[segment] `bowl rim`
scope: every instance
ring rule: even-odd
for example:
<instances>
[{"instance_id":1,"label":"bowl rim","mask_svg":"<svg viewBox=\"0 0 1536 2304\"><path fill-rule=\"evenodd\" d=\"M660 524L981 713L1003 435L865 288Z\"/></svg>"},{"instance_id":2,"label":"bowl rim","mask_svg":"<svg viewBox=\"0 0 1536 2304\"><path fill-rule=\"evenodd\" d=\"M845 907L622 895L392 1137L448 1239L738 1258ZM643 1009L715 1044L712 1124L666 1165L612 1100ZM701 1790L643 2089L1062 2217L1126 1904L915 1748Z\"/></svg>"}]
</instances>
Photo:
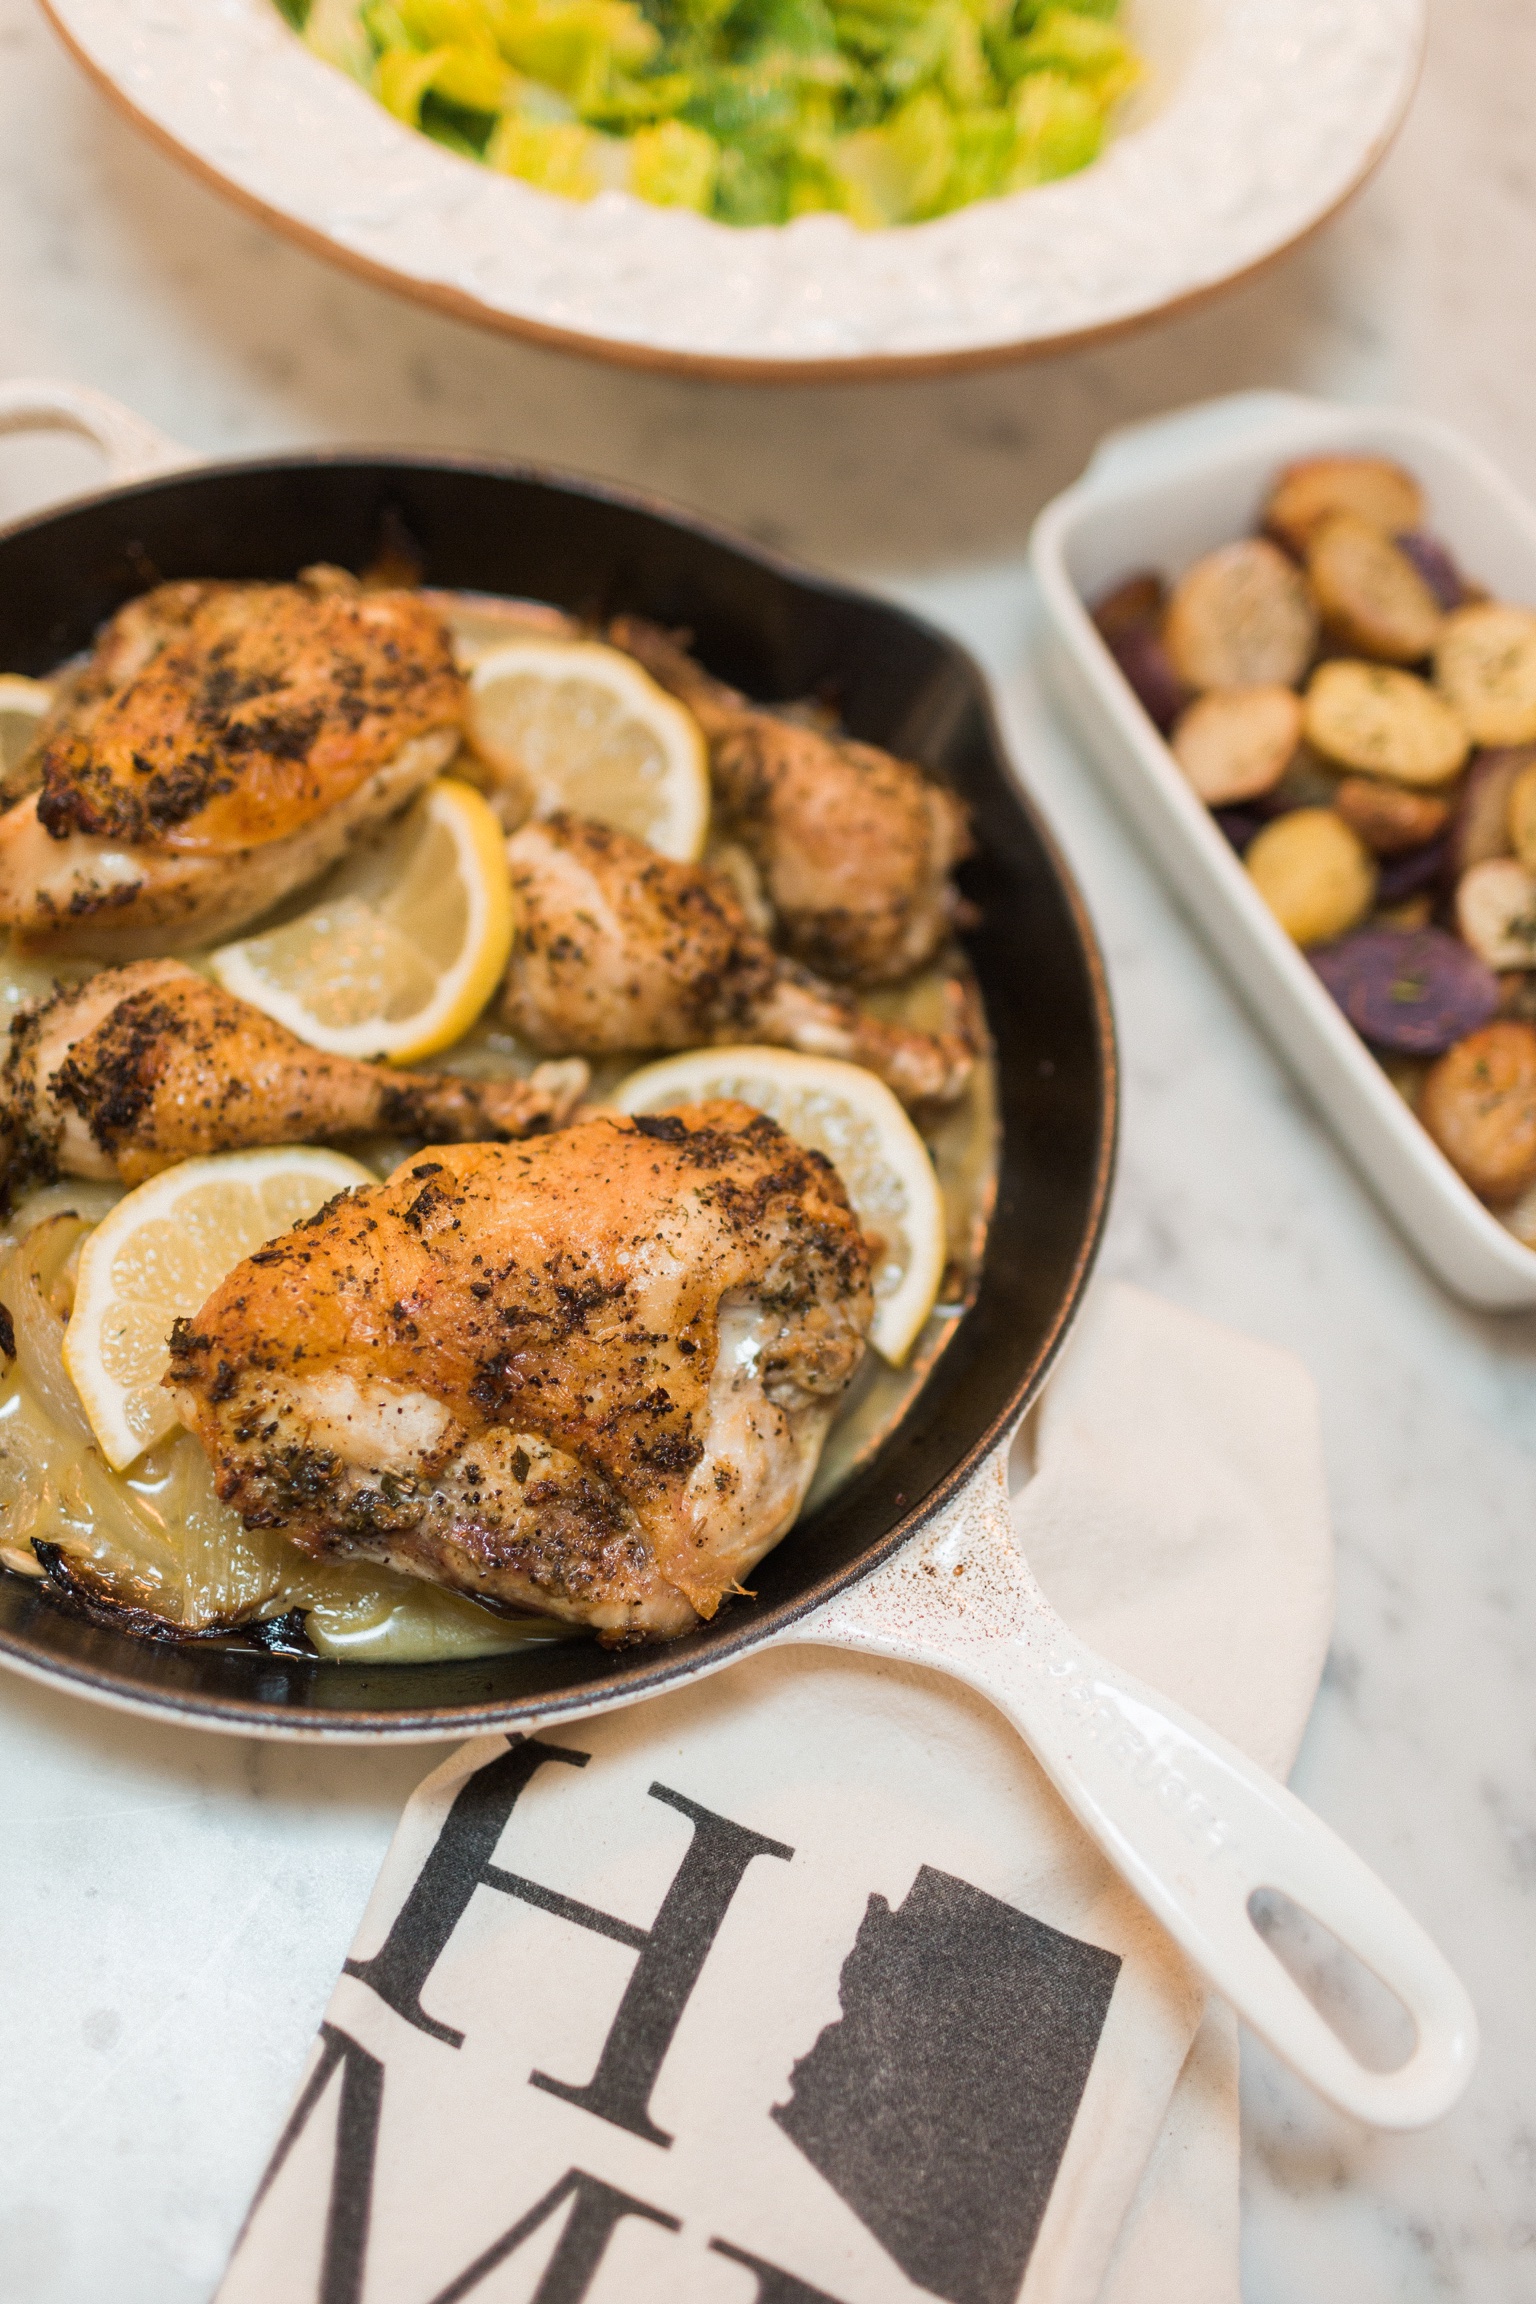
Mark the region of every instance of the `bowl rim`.
<instances>
[{"instance_id":1,"label":"bowl rim","mask_svg":"<svg viewBox=\"0 0 1536 2304\"><path fill-rule=\"evenodd\" d=\"M1049 1374L1078 1312L1104 1236L1118 1150L1120 1091L1117 1042L1106 966L1084 898L1052 832L1011 764L986 676L962 643L920 614L648 492L531 461L460 452L320 448L205 461L81 495L0 526L0 548L72 515L240 475L333 470L448 472L526 484L640 515L747 561L821 601L850 603L926 639L965 676L978 712L997 789L1036 842L1070 923L1085 990L1099 1106L1076 1251L1039 1340L1024 1356L1001 1404L971 1436L947 1472L856 1556L755 1617L739 1611L710 1633L702 1653L691 1639L629 1653L622 1679L469 1705L402 1705L392 1712L283 1704L280 1710L242 1697L143 1689L112 1666L63 1655L41 1658L34 1643L0 1623L0 1667L138 1716L235 1734L305 1742L433 1741L596 1714L717 1670L768 1643L877 1569L949 1507L994 1451L1008 1441ZM407 1674L416 1666L376 1667Z\"/></svg>"},{"instance_id":2,"label":"bowl rim","mask_svg":"<svg viewBox=\"0 0 1536 2304\"><path fill-rule=\"evenodd\" d=\"M152 53L140 37L131 68L112 61L92 8L129 15L143 0L40 0L65 48L116 109L167 154L278 234L362 279L474 325L619 365L733 382L855 382L968 373L1108 343L1152 322L1189 313L1263 273L1318 234L1363 188L1389 151L1419 83L1427 36L1427 0L1360 0L1377 11L1376 42L1352 17L1344 40L1329 0L1290 0L1286 38L1245 51L1242 18L1274 0L1198 0L1204 38L1237 43L1228 79L1245 103L1262 83L1266 119L1289 90L1296 136L1313 133L1319 95L1337 79L1335 118L1316 150L1284 167L1269 158L1241 193L1221 184L1253 137L1232 132L1181 221L1198 248L1180 278L1147 295L1127 283L1136 269L1110 265L1095 295L1082 287L1105 262L1106 220L1084 205L1080 189L1123 148L1116 144L1077 175L888 233L852 234L854 241L905 243L890 313L909 311L911 251L981 211L1019 210L1023 244L1011 248L1001 223L996 251L930 242L935 257L918 261L932 294L947 295L946 276L965 266L978 274L972 302L983 313L1000 282L1034 276L1079 302L1076 316L994 329L968 322L951 341L918 346L873 341L845 350L818 349L819 315L804 323L805 345L781 352L703 342L699 318L663 339L655 335L656 294L631 327L564 319L565 288L547 289L538 270L559 266L546 245L527 264L532 286L486 280L526 239L559 244L560 222L504 199L500 230L467 262L405 263L385 252L387 237L343 198L327 223L309 202L254 180L250 133L234 135L223 158L202 115L174 124L165 115L185 93L187 40L219 38L214 15L186 0L163 0L141 29L153 39L168 6L189 6L173 68L157 78ZM383 115L385 128L421 151L401 149L400 167L433 188L443 218L456 218L472 205L463 173L490 174ZM340 71L306 55L305 62L332 81L321 147L346 143L353 100L382 111ZM635 247L683 223L750 243L795 227L740 230L674 211L654 210ZM261 83L260 39L237 71L207 72L207 84ZM1176 116L1174 138L1182 157L1219 141L1204 117L1181 140ZM508 179L494 179L497 193L561 208L573 206ZM1125 149L1178 111L1185 91L1177 86L1158 119L1127 129ZM1031 202L1050 201L1051 231L1030 236ZM1146 186L1131 179L1120 217L1147 209ZM1160 153L1162 183L1179 191L1178 162ZM774 314L781 327L799 298L781 291ZM697 264L697 249L672 274L722 271ZM758 261L735 250L727 275ZM274 0L256 0L290 36Z\"/></svg>"}]
</instances>

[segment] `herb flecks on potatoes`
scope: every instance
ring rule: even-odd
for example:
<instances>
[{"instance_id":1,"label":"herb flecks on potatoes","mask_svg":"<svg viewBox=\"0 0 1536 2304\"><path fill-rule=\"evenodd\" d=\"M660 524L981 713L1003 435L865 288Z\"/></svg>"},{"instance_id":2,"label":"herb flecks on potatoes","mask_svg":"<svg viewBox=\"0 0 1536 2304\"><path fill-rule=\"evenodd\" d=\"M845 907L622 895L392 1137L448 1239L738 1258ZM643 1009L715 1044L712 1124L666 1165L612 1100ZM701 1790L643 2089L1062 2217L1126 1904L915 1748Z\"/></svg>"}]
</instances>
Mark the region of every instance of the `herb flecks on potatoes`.
<instances>
[{"instance_id":1,"label":"herb flecks on potatoes","mask_svg":"<svg viewBox=\"0 0 1536 2304\"><path fill-rule=\"evenodd\" d=\"M1435 682L1475 743L1493 746L1522 745L1536 740L1536 611L1489 600L1457 610L1444 620L1434 652Z\"/></svg>"},{"instance_id":2,"label":"herb flecks on potatoes","mask_svg":"<svg viewBox=\"0 0 1536 2304\"><path fill-rule=\"evenodd\" d=\"M1307 553L1307 571L1328 638L1347 650L1390 663L1408 665L1423 661L1433 648L1443 619L1438 602L1411 560L1370 523L1348 513L1325 520L1313 534Z\"/></svg>"},{"instance_id":3,"label":"herb flecks on potatoes","mask_svg":"<svg viewBox=\"0 0 1536 2304\"><path fill-rule=\"evenodd\" d=\"M1262 538L1248 538L1216 550L1196 562L1173 589L1162 635L1175 672L1191 688L1198 691L1268 685L1295 686L1316 650L1318 618L1307 580L1282 551Z\"/></svg>"},{"instance_id":4,"label":"herb flecks on potatoes","mask_svg":"<svg viewBox=\"0 0 1536 2304\"><path fill-rule=\"evenodd\" d=\"M1344 768L1414 786L1434 787L1450 782L1466 760L1470 744L1461 722L1428 683L1398 668L1351 659L1330 661L1317 667L1305 696L1305 734L1318 751Z\"/></svg>"},{"instance_id":5,"label":"herb flecks on potatoes","mask_svg":"<svg viewBox=\"0 0 1536 2304\"><path fill-rule=\"evenodd\" d=\"M1391 460L1368 457L1320 457L1292 465L1281 476L1266 505L1262 524L1300 557L1305 553L1314 531L1327 520L1346 514L1366 522L1388 538L1418 529L1424 514L1423 492L1405 469Z\"/></svg>"}]
</instances>

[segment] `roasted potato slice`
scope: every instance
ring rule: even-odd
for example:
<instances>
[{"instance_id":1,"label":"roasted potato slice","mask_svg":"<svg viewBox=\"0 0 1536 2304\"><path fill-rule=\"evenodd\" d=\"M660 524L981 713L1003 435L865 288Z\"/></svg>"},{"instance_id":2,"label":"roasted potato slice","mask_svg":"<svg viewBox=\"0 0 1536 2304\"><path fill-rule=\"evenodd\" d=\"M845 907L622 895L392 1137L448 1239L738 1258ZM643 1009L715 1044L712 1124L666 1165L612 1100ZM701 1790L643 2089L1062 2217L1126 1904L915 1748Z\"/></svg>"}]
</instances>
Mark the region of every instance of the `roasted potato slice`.
<instances>
[{"instance_id":1,"label":"roasted potato slice","mask_svg":"<svg viewBox=\"0 0 1536 2304\"><path fill-rule=\"evenodd\" d=\"M1536 874L1536 757L1514 774L1509 788L1506 818L1509 841L1515 855L1528 870Z\"/></svg>"},{"instance_id":2,"label":"roasted potato slice","mask_svg":"<svg viewBox=\"0 0 1536 2304\"><path fill-rule=\"evenodd\" d=\"M1305 734L1316 749L1342 767L1414 786L1437 786L1448 782L1461 767L1469 749L1467 736L1458 717L1428 683L1398 668L1345 659L1320 664L1309 685L1305 700Z\"/></svg>"},{"instance_id":3,"label":"roasted potato slice","mask_svg":"<svg viewBox=\"0 0 1536 2304\"><path fill-rule=\"evenodd\" d=\"M1281 550L1263 538L1249 538L1223 547L1202 557L1179 579L1169 602L1163 636L1175 673L1196 691L1266 685L1292 686L1299 682L1314 652L1318 630L1316 610L1305 578Z\"/></svg>"},{"instance_id":4,"label":"roasted potato slice","mask_svg":"<svg viewBox=\"0 0 1536 2304\"><path fill-rule=\"evenodd\" d=\"M1536 610L1490 601L1461 608L1444 619L1434 651L1435 681L1476 743L1493 746L1522 745L1536 740Z\"/></svg>"},{"instance_id":5,"label":"roasted potato slice","mask_svg":"<svg viewBox=\"0 0 1536 2304\"><path fill-rule=\"evenodd\" d=\"M1474 754L1465 781L1455 805L1450 844L1449 865L1453 878L1487 858L1510 854L1509 803L1514 784L1524 767L1536 760L1536 748L1488 749Z\"/></svg>"},{"instance_id":6,"label":"roasted potato slice","mask_svg":"<svg viewBox=\"0 0 1536 2304\"><path fill-rule=\"evenodd\" d=\"M1495 971L1536 967L1536 878L1514 857L1487 859L1463 874L1456 885L1455 908L1458 929L1468 946Z\"/></svg>"},{"instance_id":7,"label":"roasted potato slice","mask_svg":"<svg viewBox=\"0 0 1536 2304\"><path fill-rule=\"evenodd\" d=\"M1263 525L1299 555L1305 554L1314 530L1326 520L1345 513L1367 522L1388 537L1419 528L1425 506L1419 485L1405 469L1390 460L1370 457L1321 457L1297 463L1283 473L1264 508Z\"/></svg>"},{"instance_id":8,"label":"roasted potato slice","mask_svg":"<svg viewBox=\"0 0 1536 2304\"><path fill-rule=\"evenodd\" d=\"M1502 1019L1482 1027L1442 1056L1426 1078L1418 1109L1420 1119L1435 1142L1476 1193L1495 1206L1515 1200L1536 1180L1536 1026Z\"/></svg>"},{"instance_id":9,"label":"roasted potato slice","mask_svg":"<svg viewBox=\"0 0 1536 2304\"><path fill-rule=\"evenodd\" d=\"M1372 908L1377 876L1374 860L1362 841L1331 808L1293 810L1267 825L1250 843L1243 859L1261 897L1287 933L1302 947L1334 940L1358 925Z\"/></svg>"},{"instance_id":10,"label":"roasted potato slice","mask_svg":"<svg viewBox=\"0 0 1536 2304\"><path fill-rule=\"evenodd\" d=\"M1376 1048L1425 1057L1438 1055L1493 1018L1499 1002L1498 978L1453 936L1431 926L1413 932L1374 925L1312 954L1312 966L1352 1024Z\"/></svg>"},{"instance_id":11,"label":"roasted potato slice","mask_svg":"<svg viewBox=\"0 0 1536 2304\"><path fill-rule=\"evenodd\" d=\"M1443 619L1438 601L1411 560L1379 528L1347 512L1323 521L1312 533L1307 552L1307 571L1328 638L1350 651L1397 664L1414 664L1430 654Z\"/></svg>"},{"instance_id":12,"label":"roasted potato slice","mask_svg":"<svg viewBox=\"0 0 1536 2304\"><path fill-rule=\"evenodd\" d=\"M1302 706L1293 689L1272 685L1211 691L1191 704L1176 723L1169 741L1176 761L1199 797L1210 807L1232 804L1265 793L1279 782L1301 739Z\"/></svg>"},{"instance_id":13,"label":"roasted potato slice","mask_svg":"<svg viewBox=\"0 0 1536 2304\"><path fill-rule=\"evenodd\" d=\"M1347 775L1339 782L1331 804L1377 857L1390 857L1416 849L1440 836L1451 818L1451 802L1445 797L1365 776Z\"/></svg>"}]
</instances>

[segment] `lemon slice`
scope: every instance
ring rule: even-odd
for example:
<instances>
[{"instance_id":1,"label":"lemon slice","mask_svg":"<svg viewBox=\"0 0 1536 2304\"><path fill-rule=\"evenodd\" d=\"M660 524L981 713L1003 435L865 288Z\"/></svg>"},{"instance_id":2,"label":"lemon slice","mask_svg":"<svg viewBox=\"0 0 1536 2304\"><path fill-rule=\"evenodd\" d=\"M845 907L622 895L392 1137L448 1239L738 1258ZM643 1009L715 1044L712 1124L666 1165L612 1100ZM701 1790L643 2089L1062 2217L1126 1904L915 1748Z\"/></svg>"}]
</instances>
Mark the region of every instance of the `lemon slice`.
<instances>
[{"instance_id":1,"label":"lemon slice","mask_svg":"<svg viewBox=\"0 0 1536 2304\"><path fill-rule=\"evenodd\" d=\"M52 689L48 684L19 675L0 675L0 780L7 778L18 768L53 700Z\"/></svg>"},{"instance_id":2,"label":"lemon slice","mask_svg":"<svg viewBox=\"0 0 1536 2304\"><path fill-rule=\"evenodd\" d=\"M946 1260L947 1232L944 1203L929 1153L895 1095L869 1071L845 1062L770 1047L714 1047L665 1058L628 1076L613 1093L610 1101L626 1113L652 1113L720 1097L737 1098L774 1118L799 1143L823 1153L838 1171L860 1223L885 1243L874 1277L875 1313L870 1340L892 1366L901 1366L937 1295Z\"/></svg>"},{"instance_id":3,"label":"lemon slice","mask_svg":"<svg viewBox=\"0 0 1536 2304\"><path fill-rule=\"evenodd\" d=\"M161 1381L169 1366L168 1341L175 1319L195 1316L221 1281L242 1259L320 1208L339 1192L378 1181L363 1165L335 1151L305 1147L279 1147L190 1160L157 1175L125 1196L86 1238L79 1257L74 1304L63 1343L63 1358L104 1456L119 1471L178 1426L174 1406Z\"/></svg>"},{"instance_id":4,"label":"lemon slice","mask_svg":"<svg viewBox=\"0 0 1536 2304\"><path fill-rule=\"evenodd\" d=\"M327 881L318 904L279 927L214 951L209 963L224 989L253 1004L315 1047L339 1055L409 1064L449 1046L472 1026L503 974L511 951L513 916L504 834L488 803L467 784L441 777L377 839L357 849Z\"/></svg>"},{"instance_id":5,"label":"lemon slice","mask_svg":"<svg viewBox=\"0 0 1536 2304\"><path fill-rule=\"evenodd\" d=\"M527 791L536 816L564 809L635 836L675 861L696 861L703 852L709 821L709 775L703 735L692 715L658 686L632 658L605 645L530 638L495 649L477 664L470 681L469 731L475 750L500 774Z\"/></svg>"}]
</instances>

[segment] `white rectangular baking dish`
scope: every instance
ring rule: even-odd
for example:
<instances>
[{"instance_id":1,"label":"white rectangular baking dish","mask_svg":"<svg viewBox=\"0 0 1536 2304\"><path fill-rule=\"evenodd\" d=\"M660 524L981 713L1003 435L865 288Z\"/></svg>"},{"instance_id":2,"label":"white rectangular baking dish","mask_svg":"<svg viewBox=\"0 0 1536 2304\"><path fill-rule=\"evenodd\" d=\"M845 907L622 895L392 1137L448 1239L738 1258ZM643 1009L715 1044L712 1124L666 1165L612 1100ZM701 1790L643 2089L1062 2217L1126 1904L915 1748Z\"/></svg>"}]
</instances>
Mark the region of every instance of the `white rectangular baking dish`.
<instances>
[{"instance_id":1,"label":"white rectangular baking dish","mask_svg":"<svg viewBox=\"0 0 1536 2304\"><path fill-rule=\"evenodd\" d=\"M1406 411L1345 406L1274 391L1220 399L1109 435L1081 478L1043 510L1032 533L1031 562L1044 607L1052 685L1095 760L1180 897L1412 1246L1450 1290L1478 1306L1508 1310L1536 1304L1536 1257L1481 1204L1443 1157L1263 903L1219 828L1186 782L1099 638L1086 606L1126 575L1152 567L1173 579L1200 554L1254 529L1270 481L1283 464L1319 452L1374 452L1400 459L1426 487L1429 527L1446 541L1469 575L1501 596L1536 604L1536 513L1490 462L1450 428Z\"/></svg>"}]
</instances>

